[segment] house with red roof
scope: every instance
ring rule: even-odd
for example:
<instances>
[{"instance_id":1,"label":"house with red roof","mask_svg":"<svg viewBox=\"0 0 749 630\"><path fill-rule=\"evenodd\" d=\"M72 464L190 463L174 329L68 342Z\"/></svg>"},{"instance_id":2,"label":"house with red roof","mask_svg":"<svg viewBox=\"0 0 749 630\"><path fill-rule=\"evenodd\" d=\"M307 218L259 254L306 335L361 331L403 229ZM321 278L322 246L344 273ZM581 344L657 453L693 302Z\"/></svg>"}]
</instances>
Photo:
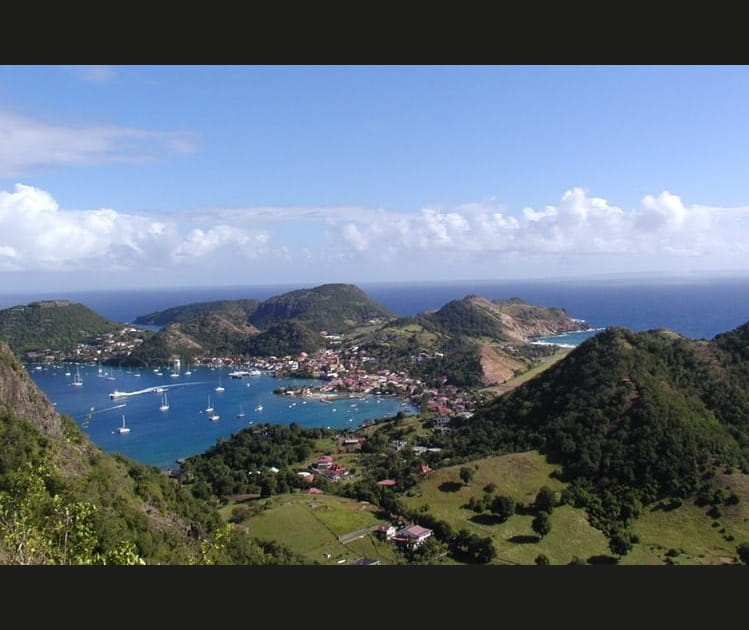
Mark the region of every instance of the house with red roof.
<instances>
[{"instance_id":1,"label":"house with red roof","mask_svg":"<svg viewBox=\"0 0 749 630\"><path fill-rule=\"evenodd\" d=\"M394 540L412 550L416 549L424 543L427 539L433 535L433 530L416 525L412 525L397 532L393 539Z\"/></svg>"},{"instance_id":2,"label":"house with red roof","mask_svg":"<svg viewBox=\"0 0 749 630\"><path fill-rule=\"evenodd\" d=\"M389 479L385 479L377 482L377 485L389 487L395 486L397 482L395 481L397 480Z\"/></svg>"},{"instance_id":3,"label":"house with red roof","mask_svg":"<svg viewBox=\"0 0 749 630\"><path fill-rule=\"evenodd\" d=\"M322 455L317 459L315 463L315 467L322 470L330 468L333 462L332 456L328 455Z\"/></svg>"}]
</instances>

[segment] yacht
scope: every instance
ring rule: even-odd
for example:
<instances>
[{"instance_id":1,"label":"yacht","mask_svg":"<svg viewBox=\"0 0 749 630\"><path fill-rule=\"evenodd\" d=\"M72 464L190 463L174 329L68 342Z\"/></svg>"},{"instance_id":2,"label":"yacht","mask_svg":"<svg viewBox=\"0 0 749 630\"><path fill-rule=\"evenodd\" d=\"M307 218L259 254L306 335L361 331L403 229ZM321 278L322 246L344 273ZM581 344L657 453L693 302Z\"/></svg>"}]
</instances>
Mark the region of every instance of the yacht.
<instances>
[{"instance_id":1,"label":"yacht","mask_svg":"<svg viewBox=\"0 0 749 630\"><path fill-rule=\"evenodd\" d=\"M169 405L166 391L163 396L162 403L160 406L160 411L164 412L169 410Z\"/></svg>"},{"instance_id":2,"label":"yacht","mask_svg":"<svg viewBox=\"0 0 749 630\"><path fill-rule=\"evenodd\" d=\"M122 425L116 429L116 432L121 434L130 432L130 428L126 426L125 417L123 413L122 418Z\"/></svg>"}]
</instances>

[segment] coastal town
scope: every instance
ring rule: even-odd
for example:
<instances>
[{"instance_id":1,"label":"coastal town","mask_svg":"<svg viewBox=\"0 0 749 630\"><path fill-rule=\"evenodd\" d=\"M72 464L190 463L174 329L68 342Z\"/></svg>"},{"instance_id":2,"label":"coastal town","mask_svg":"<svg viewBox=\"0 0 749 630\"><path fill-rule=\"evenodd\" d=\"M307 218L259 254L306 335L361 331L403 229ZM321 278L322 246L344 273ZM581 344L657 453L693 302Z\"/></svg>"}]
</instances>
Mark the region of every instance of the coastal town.
<instances>
[{"instance_id":1,"label":"coastal town","mask_svg":"<svg viewBox=\"0 0 749 630\"><path fill-rule=\"evenodd\" d=\"M190 367L227 368L232 376L238 379L253 370L280 377L300 377L322 381L322 383L293 389L279 388L275 394L330 401L340 398L359 397L370 395L399 397L424 412L440 415L470 415L480 399L476 392L442 382L430 387L404 370L393 370L381 367L375 369L376 359L356 344L348 345L342 335L330 336L331 346L312 353L303 352L293 355L261 357L207 355L194 357ZM124 325L119 331L97 335L85 343L79 343L69 352L53 349L26 353L24 359L29 363L72 363L94 365L117 365L126 362L127 358L144 340L144 329ZM414 363L441 357L441 353L429 354L423 351L408 358ZM181 357L173 356L161 369L168 372L181 369Z\"/></svg>"}]
</instances>

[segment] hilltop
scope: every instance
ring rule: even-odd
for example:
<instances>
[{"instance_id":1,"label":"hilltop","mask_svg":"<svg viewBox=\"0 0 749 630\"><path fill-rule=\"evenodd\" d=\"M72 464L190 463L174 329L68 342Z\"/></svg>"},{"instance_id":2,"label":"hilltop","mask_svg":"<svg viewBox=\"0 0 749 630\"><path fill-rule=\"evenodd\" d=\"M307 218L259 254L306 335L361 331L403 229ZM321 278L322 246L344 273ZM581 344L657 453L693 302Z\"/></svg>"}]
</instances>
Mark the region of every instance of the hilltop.
<instances>
[{"instance_id":1,"label":"hilltop","mask_svg":"<svg viewBox=\"0 0 749 630\"><path fill-rule=\"evenodd\" d=\"M258 299L240 299L236 300L221 300L193 303L171 307L167 309L139 316L132 322L137 325L153 325L164 326L174 323L181 323L199 319L208 315L219 315L225 319L236 324L246 323L255 311L260 303Z\"/></svg>"},{"instance_id":2,"label":"hilltop","mask_svg":"<svg viewBox=\"0 0 749 630\"><path fill-rule=\"evenodd\" d=\"M35 302L0 310L0 340L6 342L18 356L28 352L43 352L49 349L70 352L75 348L76 344L93 340L95 336L120 331L124 327L99 315L84 305L66 300L48 300Z\"/></svg>"},{"instance_id":3,"label":"hilltop","mask_svg":"<svg viewBox=\"0 0 749 630\"><path fill-rule=\"evenodd\" d=\"M188 361L199 355L225 356L250 354L263 356L291 354L313 351L326 345L322 333L342 333L362 325L380 324L395 317L392 313L371 299L357 286L345 284L328 284L309 289L300 289L272 297L262 302L252 299L215 301L184 305L138 317L135 323L166 325L133 353L130 363L148 365L168 361L169 357L177 355Z\"/></svg>"},{"instance_id":4,"label":"hilltop","mask_svg":"<svg viewBox=\"0 0 749 630\"><path fill-rule=\"evenodd\" d=\"M533 305L518 298L492 301L480 296L471 295L448 303L436 311L398 319L387 323L375 330L369 330L356 337L356 341L380 361L381 365L395 365L411 371L419 377L430 380L446 376L449 382L459 386L479 386L504 382L536 365L538 359L556 352L554 347L529 344L533 337L588 329L587 323L572 318L561 308ZM434 359L414 363L413 356Z\"/></svg>"},{"instance_id":5,"label":"hilltop","mask_svg":"<svg viewBox=\"0 0 749 630\"><path fill-rule=\"evenodd\" d=\"M365 324L379 324L396 317L393 313L373 300L357 286L349 284L326 284L310 289L300 289L272 297L260 303L250 318L250 322L259 329L266 329L275 324L291 320L302 324L315 331L326 331L330 333L340 333Z\"/></svg>"}]
</instances>

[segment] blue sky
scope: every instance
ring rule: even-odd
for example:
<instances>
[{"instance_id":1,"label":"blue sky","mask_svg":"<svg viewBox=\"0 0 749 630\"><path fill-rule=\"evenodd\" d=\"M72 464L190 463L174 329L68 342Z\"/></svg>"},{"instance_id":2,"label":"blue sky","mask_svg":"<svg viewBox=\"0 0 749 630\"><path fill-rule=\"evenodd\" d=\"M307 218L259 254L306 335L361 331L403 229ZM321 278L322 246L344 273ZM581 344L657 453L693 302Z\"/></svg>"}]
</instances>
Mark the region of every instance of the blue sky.
<instances>
[{"instance_id":1,"label":"blue sky","mask_svg":"<svg viewBox=\"0 0 749 630\"><path fill-rule=\"evenodd\" d=\"M740 66L117 66L0 66L0 291L215 285L576 277L605 274L748 273L749 221L749 67Z\"/></svg>"}]
</instances>

